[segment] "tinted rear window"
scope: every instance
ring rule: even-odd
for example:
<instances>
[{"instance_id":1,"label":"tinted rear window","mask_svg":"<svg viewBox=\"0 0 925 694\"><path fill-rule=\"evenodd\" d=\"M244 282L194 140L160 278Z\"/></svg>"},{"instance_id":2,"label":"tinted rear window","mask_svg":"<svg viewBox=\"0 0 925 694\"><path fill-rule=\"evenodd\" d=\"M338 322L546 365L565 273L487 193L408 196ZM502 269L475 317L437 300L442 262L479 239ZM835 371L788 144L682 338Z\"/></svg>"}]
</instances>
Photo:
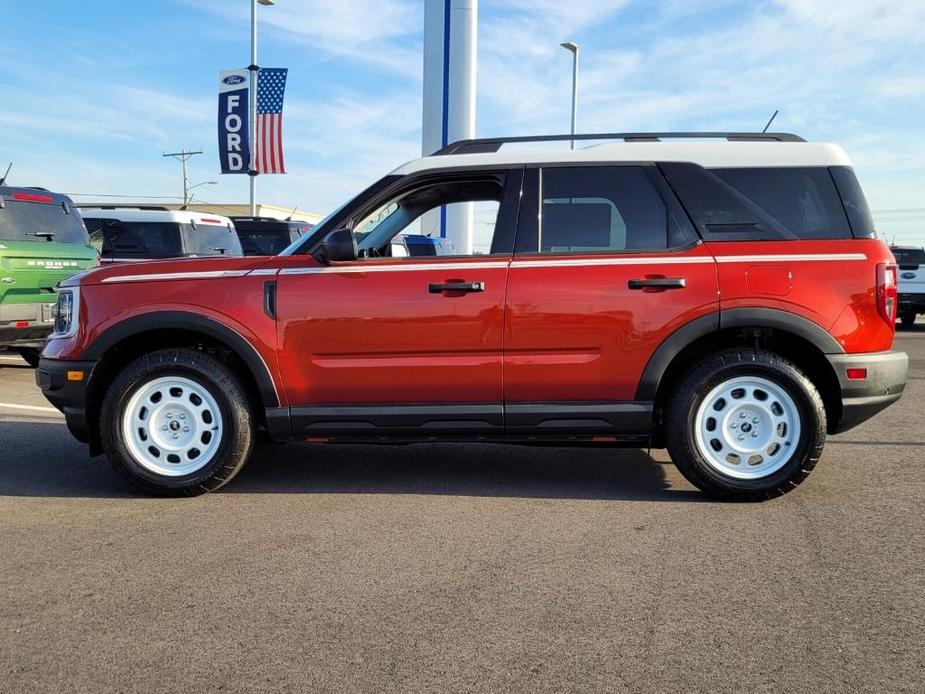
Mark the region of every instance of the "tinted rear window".
<instances>
[{"instance_id":1,"label":"tinted rear window","mask_svg":"<svg viewBox=\"0 0 925 694\"><path fill-rule=\"evenodd\" d=\"M240 241L233 229L226 226L200 224L195 226L182 225L185 242L185 253L195 255L222 255L239 256L243 255Z\"/></svg>"},{"instance_id":2,"label":"tinted rear window","mask_svg":"<svg viewBox=\"0 0 925 694\"><path fill-rule=\"evenodd\" d=\"M711 170L726 183L747 198L786 229L801 239L834 239L851 238L851 229L842 203L829 170L824 167L784 167L780 168L749 168L717 169Z\"/></svg>"},{"instance_id":3,"label":"tinted rear window","mask_svg":"<svg viewBox=\"0 0 925 694\"><path fill-rule=\"evenodd\" d=\"M178 256L182 254L180 238L180 225L176 223L160 222L124 222L116 219L96 218L87 218L86 223L92 242L100 251L102 257L129 258L161 258Z\"/></svg>"},{"instance_id":4,"label":"tinted rear window","mask_svg":"<svg viewBox=\"0 0 925 694\"><path fill-rule=\"evenodd\" d=\"M298 234L287 229L243 230L238 227L237 232L244 254L249 256L256 255L276 255L286 248L297 238Z\"/></svg>"},{"instance_id":5,"label":"tinted rear window","mask_svg":"<svg viewBox=\"0 0 925 694\"><path fill-rule=\"evenodd\" d=\"M0 239L7 240L34 241L44 241L48 238L44 234L51 234L50 240L57 242L87 244L89 240L82 219L76 209L69 204L67 210L59 203L22 202L6 199L0 210Z\"/></svg>"},{"instance_id":6,"label":"tinted rear window","mask_svg":"<svg viewBox=\"0 0 925 694\"><path fill-rule=\"evenodd\" d=\"M916 266L925 265L925 250L921 249L905 248L891 248L892 252L897 262L901 266Z\"/></svg>"},{"instance_id":7,"label":"tinted rear window","mask_svg":"<svg viewBox=\"0 0 925 694\"><path fill-rule=\"evenodd\" d=\"M863 192L852 168L843 166L829 168L837 187L846 211L855 237L864 238L872 238L876 235L874 220Z\"/></svg>"}]
</instances>

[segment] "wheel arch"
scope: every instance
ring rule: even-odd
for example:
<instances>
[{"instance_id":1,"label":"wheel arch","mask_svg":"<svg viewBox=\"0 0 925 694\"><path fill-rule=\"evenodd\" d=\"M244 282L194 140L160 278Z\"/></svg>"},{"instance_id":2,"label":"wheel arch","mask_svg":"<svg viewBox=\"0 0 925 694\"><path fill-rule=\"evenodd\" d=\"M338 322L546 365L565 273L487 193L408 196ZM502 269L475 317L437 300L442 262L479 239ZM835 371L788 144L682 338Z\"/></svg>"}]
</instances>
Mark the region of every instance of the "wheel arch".
<instances>
[{"instance_id":1,"label":"wheel arch","mask_svg":"<svg viewBox=\"0 0 925 694\"><path fill-rule=\"evenodd\" d=\"M655 405L656 424L653 438L659 445L661 440L661 417L675 384L700 359L713 352L736 346L759 347L777 353L798 365L816 385L824 402L830 433L842 418L841 390L837 376L825 354L844 353L842 346L821 326L798 315L774 309L754 308L740 308L716 312L691 321L677 330L658 347L647 364L636 393L636 400L654 401Z\"/></svg>"},{"instance_id":2,"label":"wheel arch","mask_svg":"<svg viewBox=\"0 0 925 694\"><path fill-rule=\"evenodd\" d=\"M208 350L219 350L235 371L242 377L257 417L264 426L266 413L280 406L280 399L268 366L252 344L237 331L209 317L181 311L147 313L131 317L108 328L95 339L84 353L84 359L97 361L87 391L87 404L88 433L91 452L95 454L101 451L96 425L106 386L120 369L142 353L170 347L196 347Z\"/></svg>"}]
</instances>

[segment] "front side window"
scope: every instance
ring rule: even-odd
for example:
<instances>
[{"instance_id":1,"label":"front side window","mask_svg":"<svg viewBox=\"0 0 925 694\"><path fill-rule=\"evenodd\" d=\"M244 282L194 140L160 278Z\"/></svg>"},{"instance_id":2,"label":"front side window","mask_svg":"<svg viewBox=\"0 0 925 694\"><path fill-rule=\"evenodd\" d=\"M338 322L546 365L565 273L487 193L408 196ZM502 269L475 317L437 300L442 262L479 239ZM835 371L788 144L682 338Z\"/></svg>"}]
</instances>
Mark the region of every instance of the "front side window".
<instances>
[{"instance_id":1,"label":"front side window","mask_svg":"<svg viewBox=\"0 0 925 694\"><path fill-rule=\"evenodd\" d=\"M471 223L473 230L473 246L470 254L456 250L455 255L479 255L491 253L505 190L505 175L466 176L415 186L381 203L361 218L354 226L360 257L410 257L420 255L409 251L410 245L403 239L407 236L422 237L436 240L450 236Z\"/></svg>"},{"instance_id":2,"label":"front side window","mask_svg":"<svg viewBox=\"0 0 925 694\"><path fill-rule=\"evenodd\" d=\"M678 225L642 166L590 166L585 167L553 167L541 169L539 177L541 199L538 223L538 248L541 253L603 253L665 249L676 244Z\"/></svg>"}]
</instances>

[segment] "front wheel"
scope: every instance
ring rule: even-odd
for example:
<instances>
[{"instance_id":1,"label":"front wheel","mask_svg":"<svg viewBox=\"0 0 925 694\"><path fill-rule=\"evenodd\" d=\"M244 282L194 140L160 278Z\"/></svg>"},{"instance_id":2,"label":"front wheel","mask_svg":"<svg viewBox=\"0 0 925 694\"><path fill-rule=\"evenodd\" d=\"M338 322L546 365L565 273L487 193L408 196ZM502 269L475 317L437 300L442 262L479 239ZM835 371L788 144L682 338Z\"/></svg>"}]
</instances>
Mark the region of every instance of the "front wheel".
<instances>
[{"instance_id":1,"label":"front wheel","mask_svg":"<svg viewBox=\"0 0 925 694\"><path fill-rule=\"evenodd\" d=\"M114 467L134 485L149 493L170 496L191 496L214 490L231 480L248 460L253 444L253 425L247 395L238 379L222 362L200 351L185 349L166 349L141 356L123 369L107 392L101 408L100 429L103 448Z\"/></svg>"},{"instance_id":2,"label":"front wheel","mask_svg":"<svg viewBox=\"0 0 925 694\"><path fill-rule=\"evenodd\" d=\"M789 492L805 479L817 463L825 443L826 415L818 390L796 365L771 352L755 349L734 349L712 355L682 379L666 412L666 444L672 460L686 478L705 493L715 497L743 500L767 499Z\"/></svg>"}]
</instances>

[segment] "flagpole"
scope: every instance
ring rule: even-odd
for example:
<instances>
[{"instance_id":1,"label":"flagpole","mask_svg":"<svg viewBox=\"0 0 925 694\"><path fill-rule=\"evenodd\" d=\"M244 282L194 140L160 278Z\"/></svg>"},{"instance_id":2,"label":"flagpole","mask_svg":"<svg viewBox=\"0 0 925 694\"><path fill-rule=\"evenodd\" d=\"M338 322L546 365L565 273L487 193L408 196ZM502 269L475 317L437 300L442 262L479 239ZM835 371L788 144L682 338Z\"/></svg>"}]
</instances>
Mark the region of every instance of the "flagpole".
<instances>
[{"instance_id":1,"label":"flagpole","mask_svg":"<svg viewBox=\"0 0 925 694\"><path fill-rule=\"evenodd\" d=\"M257 107L257 81L258 77L257 54L257 8L258 0L251 0L251 63L249 67L250 74L249 83L249 108L250 112L248 121L249 155L249 186L250 190L249 207L251 217L257 216L256 192L256 129Z\"/></svg>"}]
</instances>

